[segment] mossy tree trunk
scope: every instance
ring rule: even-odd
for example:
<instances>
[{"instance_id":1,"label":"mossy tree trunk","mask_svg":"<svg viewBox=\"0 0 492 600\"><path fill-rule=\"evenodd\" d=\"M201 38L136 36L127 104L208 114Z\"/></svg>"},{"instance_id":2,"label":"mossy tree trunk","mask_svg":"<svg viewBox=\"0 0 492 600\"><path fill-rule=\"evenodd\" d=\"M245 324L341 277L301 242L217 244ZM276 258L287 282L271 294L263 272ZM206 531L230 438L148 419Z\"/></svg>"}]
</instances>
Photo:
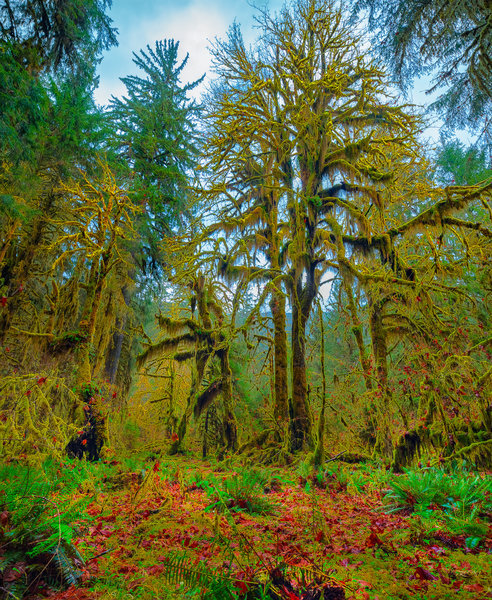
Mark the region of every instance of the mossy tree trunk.
<instances>
[{"instance_id":1,"label":"mossy tree trunk","mask_svg":"<svg viewBox=\"0 0 492 600\"><path fill-rule=\"evenodd\" d=\"M270 308L272 313L274 330L274 416L276 423L278 440L286 430L289 416L288 401L288 382L287 359L287 343L286 320L285 298L283 294L275 291L272 295L270 303Z\"/></svg>"},{"instance_id":2,"label":"mossy tree trunk","mask_svg":"<svg viewBox=\"0 0 492 600\"><path fill-rule=\"evenodd\" d=\"M220 361L222 384L222 393L224 413L224 434L226 451L236 451L238 438L237 431L237 425L233 410L232 372L230 367L229 358L229 346L227 345L218 354Z\"/></svg>"},{"instance_id":3,"label":"mossy tree trunk","mask_svg":"<svg viewBox=\"0 0 492 600\"><path fill-rule=\"evenodd\" d=\"M313 442L312 435L312 425L308 400L308 393L306 371L306 328L315 294L314 277L314 269L304 287L301 278L298 279L292 303L292 411L290 427L291 431L290 447L291 451L295 451L312 447Z\"/></svg>"},{"instance_id":4,"label":"mossy tree trunk","mask_svg":"<svg viewBox=\"0 0 492 600\"><path fill-rule=\"evenodd\" d=\"M321 401L322 401L320 414L318 419L317 436L313 460L314 467L319 467L324 463L325 457L324 442L325 422L326 400L326 383L325 360L325 351L324 328L323 315L321 305L322 304L318 303L318 314L320 330L320 351L321 373L322 378Z\"/></svg>"},{"instance_id":5,"label":"mossy tree trunk","mask_svg":"<svg viewBox=\"0 0 492 600\"><path fill-rule=\"evenodd\" d=\"M33 275L35 261L40 254L41 248L46 236L49 223L49 216L54 208L56 197L54 193L46 195L40 202L39 215L35 217L25 236L24 243L20 251L14 258L15 264L3 266L1 274L5 277L8 288L8 297L6 305L0 312L0 343L4 342L15 319L25 300L25 295L28 291L29 280Z\"/></svg>"},{"instance_id":6,"label":"mossy tree trunk","mask_svg":"<svg viewBox=\"0 0 492 600\"><path fill-rule=\"evenodd\" d=\"M348 307L352 322L352 326L351 330L356 341L359 355L359 360L363 374L365 387L368 391L372 389L371 363L366 350L366 346L363 337L363 324L359 317L357 307L355 301L350 278L348 273L346 267L342 264L339 270L342 279L344 291L347 297Z\"/></svg>"},{"instance_id":7,"label":"mossy tree trunk","mask_svg":"<svg viewBox=\"0 0 492 600\"><path fill-rule=\"evenodd\" d=\"M391 400L391 392L388 386L387 339L386 332L383 323L384 300L383 301L370 302L371 306L370 313L370 329L377 383L377 394L379 398L379 426L377 432L374 452L384 455L388 455L391 451L392 444L391 437L389 419L389 412Z\"/></svg>"}]
</instances>

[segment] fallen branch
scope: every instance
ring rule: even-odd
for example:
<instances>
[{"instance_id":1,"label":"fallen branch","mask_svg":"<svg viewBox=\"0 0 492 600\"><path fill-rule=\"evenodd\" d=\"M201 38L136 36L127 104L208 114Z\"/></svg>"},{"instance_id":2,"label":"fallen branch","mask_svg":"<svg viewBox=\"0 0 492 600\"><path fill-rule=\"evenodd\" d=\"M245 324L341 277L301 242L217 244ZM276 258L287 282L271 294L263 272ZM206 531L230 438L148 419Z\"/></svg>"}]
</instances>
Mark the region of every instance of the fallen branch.
<instances>
[{"instance_id":1,"label":"fallen branch","mask_svg":"<svg viewBox=\"0 0 492 600\"><path fill-rule=\"evenodd\" d=\"M328 463L334 461L341 456L347 452L345 449L344 451L343 451L331 458L325 461L325 463Z\"/></svg>"}]
</instances>

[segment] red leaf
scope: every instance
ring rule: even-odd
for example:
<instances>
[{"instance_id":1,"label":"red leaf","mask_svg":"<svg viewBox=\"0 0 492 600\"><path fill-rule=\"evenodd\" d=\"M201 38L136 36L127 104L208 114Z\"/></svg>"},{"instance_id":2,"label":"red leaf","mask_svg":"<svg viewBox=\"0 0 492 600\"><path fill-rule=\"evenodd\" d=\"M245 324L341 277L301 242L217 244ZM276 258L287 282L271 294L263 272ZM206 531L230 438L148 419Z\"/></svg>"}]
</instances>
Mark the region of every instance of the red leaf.
<instances>
[{"instance_id":1,"label":"red leaf","mask_svg":"<svg viewBox=\"0 0 492 600\"><path fill-rule=\"evenodd\" d=\"M137 569L136 565L130 564L125 564L127 565L122 565L118 570L119 573L123 574L134 573Z\"/></svg>"},{"instance_id":2,"label":"red leaf","mask_svg":"<svg viewBox=\"0 0 492 600\"><path fill-rule=\"evenodd\" d=\"M410 578L411 580L415 579L424 580L436 580L439 578L435 576L431 573L431 572L421 567L417 567L414 573Z\"/></svg>"},{"instance_id":3,"label":"red leaf","mask_svg":"<svg viewBox=\"0 0 492 600\"><path fill-rule=\"evenodd\" d=\"M19 562L14 564L11 568L7 568L3 574L3 581L8 583L13 582L21 578L26 572L26 562Z\"/></svg>"},{"instance_id":4,"label":"red leaf","mask_svg":"<svg viewBox=\"0 0 492 600\"><path fill-rule=\"evenodd\" d=\"M37 384L40 385L44 384L46 382L47 378L45 375L44 377L40 377L37 381Z\"/></svg>"},{"instance_id":5,"label":"red leaf","mask_svg":"<svg viewBox=\"0 0 492 600\"><path fill-rule=\"evenodd\" d=\"M153 472L157 472L159 470L160 466L160 462L158 461L154 464L153 468Z\"/></svg>"},{"instance_id":6,"label":"red leaf","mask_svg":"<svg viewBox=\"0 0 492 600\"><path fill-rule=\"evenodd\" d=\"M241 594L245 594L248 593L249 590L249 586L244 582L239 580L234 582L235 587L236 587Z\"/></svg>"},{"instance_id":7,"label":"red leaf","mask_svg":"<svg viewBox=\"0 0 492 600\"><path fill-rule=\"evenodd\" d=\"M1 297L0 300L0 305L3 307L5 307L7 303L7 297Z\"/></svg>"},{"instance_id":8,"label":"red leaf","mask_svg":"<svg viewBox=\"0 0 492 600\"><path fill-rule=\"evenodd\" d=\"M376 533L372 532L371 533L366 541L366 547L369 548L375 547L377 545L382 546L383 544L382 540L379 537Z\"/></svg>"},{"instance_id":9,"label":"red leaf","mask_svg":"<svg viewBox=\"0 0 492 600\"><path fill-rule=\"evenodd\" d=\"M163 573L164 569L164 565L154 565L146 568L148 569L146 569L148 575L159 575Z\"/></svg>"},{"instance_id":10,"label":"red leaf","mask_svg":"<svg viewBox=\"0 0 492 600\"><path fill-rule=\"evenodd\" d=\"M0 525L3 527L8 527L9 519L9 514L7 510L4 510L4 511L0 513Z\"/></svg>"}]
</instances>

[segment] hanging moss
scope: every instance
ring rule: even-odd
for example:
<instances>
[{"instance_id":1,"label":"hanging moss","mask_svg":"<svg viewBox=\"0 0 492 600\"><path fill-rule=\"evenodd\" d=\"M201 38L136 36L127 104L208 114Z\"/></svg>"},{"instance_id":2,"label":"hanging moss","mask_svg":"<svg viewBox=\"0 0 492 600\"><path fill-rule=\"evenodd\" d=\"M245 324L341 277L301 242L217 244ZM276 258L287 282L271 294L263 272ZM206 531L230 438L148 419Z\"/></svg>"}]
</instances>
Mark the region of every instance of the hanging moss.
<instances>
[{"instance_id":1,"label":"hanging moss","mask_svg":"<svg viewBox=\"0 0 492 600\"><path fill-rule=\"evenodd\" d=\"M409 466L412 462L416 454L420 454L420 450L423 442L422 435L423 429L419 428L418 430L409 431L401 435L394 449L391 470L395 473L399 473L403 472L403 468Z\"/></svg>"}]
</instances>

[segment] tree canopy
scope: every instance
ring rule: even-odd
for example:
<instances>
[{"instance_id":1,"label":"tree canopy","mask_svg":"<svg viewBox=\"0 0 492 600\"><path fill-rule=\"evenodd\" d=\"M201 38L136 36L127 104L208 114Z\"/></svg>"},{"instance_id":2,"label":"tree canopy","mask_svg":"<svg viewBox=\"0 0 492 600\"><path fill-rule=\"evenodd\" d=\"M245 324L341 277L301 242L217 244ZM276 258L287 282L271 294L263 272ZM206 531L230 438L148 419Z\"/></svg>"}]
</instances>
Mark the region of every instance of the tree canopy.
<instances>
[{"instance_id":1,"label":"tree canopy","mask_svg":"<svg viewBox=\"0 0 492 600\"><path fill-rule=\"evenodd\" d=\"M406 90L418 76L430 75L433 79L429 92L437 91L441 94L434 103L434 107L450 127L469 127L484 135L484 142L490 145L490 114L492 106L492 66L490 58L492 54L492 10L488 0L389 0L352 0L354 13L367 15L369 28L374 36L375 46L390 66L400 85Z\"/></svg>"}]
</instances>

